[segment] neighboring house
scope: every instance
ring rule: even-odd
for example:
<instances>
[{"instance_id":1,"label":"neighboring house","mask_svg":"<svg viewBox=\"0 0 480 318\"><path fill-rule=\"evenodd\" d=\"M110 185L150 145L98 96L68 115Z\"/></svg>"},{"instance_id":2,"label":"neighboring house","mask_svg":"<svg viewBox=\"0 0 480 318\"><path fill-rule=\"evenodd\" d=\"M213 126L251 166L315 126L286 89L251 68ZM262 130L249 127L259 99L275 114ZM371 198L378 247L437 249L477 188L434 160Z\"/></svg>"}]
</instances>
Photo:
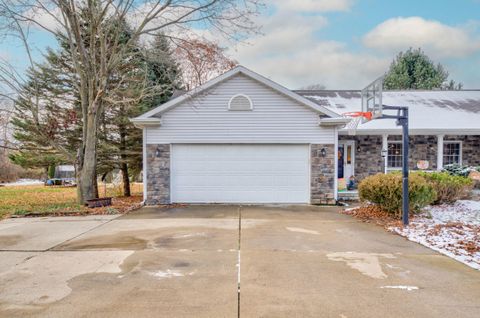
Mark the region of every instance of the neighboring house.
<instances>
[{"instance_id":1,"label":"neighboring house","mask_svg":"<svg viewBox=\"0 0 480 318\"><path fill-rule=\"evenodd\" d=\"M348 135L348 131L343 128L350 119L342 117L342 113L360 109L360 93L356 91L292 91L239 65L232 70L185 94L174 98L168 102L132 120L139 127L143 128L144 144L144 196L146 204L161 204L177 202L194 203L334 203L338 197L338 178L347 178L355 173L360 179L370 174L398 168L401 150L398 146L400 131L392 120L376 120L360 126L354 136ZM475 91L440 92L384 92L384 104L410 106L411 147L412 169L419 160L428 161L430 169L436 169L447 163L479 164L478 153L480 129L480 91ZM388 157L382 159L382 149L388 149Z\"/></svg>"},{"instance_id":2,"label":"neighboring house","mask_svg":"<svg viewBox=\"0 0 480 318\"><path fill-rule=\"evenodd\" d=\"M72 185L76 183L76 173L74 165L64 164L63 165L59 165L55 167L55 171L53 180L48 180L47 183L49 185L68 185L72 184Z\"/></svg>"},{"instance_id":3,"label":"neighboring house","mask_svg":"<svg viewBox=\"0 0 480 318\"><path fill-rule=\"evenodd\" d=\"M59 165L55 167L55 171L54 178L61 179L69 179L67 180L75 179L75 169L74 165Z\"/></svg>"}]
</instances>

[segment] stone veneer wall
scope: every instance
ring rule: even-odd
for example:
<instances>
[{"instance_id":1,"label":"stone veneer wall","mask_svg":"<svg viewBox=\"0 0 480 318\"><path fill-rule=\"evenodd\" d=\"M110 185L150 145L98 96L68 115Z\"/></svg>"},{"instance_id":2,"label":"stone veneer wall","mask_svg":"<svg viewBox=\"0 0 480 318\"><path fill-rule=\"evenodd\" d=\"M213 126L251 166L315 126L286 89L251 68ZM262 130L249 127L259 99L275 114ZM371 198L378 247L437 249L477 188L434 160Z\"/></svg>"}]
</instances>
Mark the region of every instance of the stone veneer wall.
<instances>
[{"instance_id":1,"label":"stone veneer wall","mask_svg":"<svg viewBox=\"0 0 480 318\"><path fill-rule=\"evenodd\" d=\"M431 135L414 135L410 136L409 147L409 169L414 170L418 170L416 165L419 160L425 160L429 162L429 166L428 170L437 170L437 136ZM393 135L388 137L388 141L401 141L402 137L399 135Z\"/></svg>"},{"instance_id":2,"label":"stone veneer wall","mask_svg":"<svg viewBox=\"0 0 480 318\"><path fill-rule=\"evenodd\" d=\"M444 137L444 141L453 140L462 141L462 165L476 166L480 166L480 135L447 135Z\"/></svg>"},{"instance_id":3,"label":"stone veneer wall","mask_svg":"<svg viewBox=\"0 0 480 318\"><path fill-rule=\"evenodd\" d=\"M377 136L373 135L371 136L339 136L339 140L355 140L355 175L358 180L361 180L367 176L382 172L384 171L384 161L381 156L382 144L382 136Z\"/></svg>"},{"instance_id":4,"label":"stone veneer wall","mask_svg":"<svg viewBox=\"0 0 480 318\"><path fill-rule=\"evenodd\" d=\"M147 194L146 205L170 204L170 144L152 144L147 146Z\"/></svg>"},{"instance_id":5,"label":"stone veneer wall","mask_svg":"<svg viewBox=\"0 0 480 318\"><path fill-rule=\"evenodd\" d=\"M330 144L311 144L311 204L335 204L334 193L334 187L335 169L334 162L336 155L334 152L334 145ZM326 155L322 158L321 151L323 147L326 151Z\"/></svg>"},{"instance_id":6,"label":"stone veneer wall","mask_svg":"<svg viewBox=\"0 0 480 318\"><path fill-rule=\"evenodd\" d=\"M355 175L359 181L367 176L384 171L384 160L381 156L382 144L382 136L373 136L339 136L339 140L355 140ZM420 160L426 160L430 163L428 170L437 170L437 136L431 135L414 135L410 136L409 151L409 167L413 170L417 170L416 163ZM443 141L453 140L462 141L462 164L467 165L476 166L480 165L480 136L452 135L446 135ZM388 141L401 141L401 135L388 135Z\"/></svg>"}]
</instances>

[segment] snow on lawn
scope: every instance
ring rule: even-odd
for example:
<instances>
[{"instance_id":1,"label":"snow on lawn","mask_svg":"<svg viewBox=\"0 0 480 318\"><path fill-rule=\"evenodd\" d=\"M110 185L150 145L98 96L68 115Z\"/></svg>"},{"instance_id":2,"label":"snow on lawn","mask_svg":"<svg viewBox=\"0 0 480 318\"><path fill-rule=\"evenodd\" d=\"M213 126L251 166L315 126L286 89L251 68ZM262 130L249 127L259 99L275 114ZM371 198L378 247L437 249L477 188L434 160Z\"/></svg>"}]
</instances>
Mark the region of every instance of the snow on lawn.
<instances>
[{"instance_id":1,"label":"snow on lawn","mask_svg":"<svg viewBox=\"0 0 480 318\"><path fill-rule=\"evenodd\" d=\"M19 179L19 180L12 182L3 184L1 185L8 186L23 186L36 185L40 185L45 183L41 180L31 179Z\"/></svg>"},{"instance_id":2,"label":"snow on lawn","mask_svg":"<svg viewBox=\"0 0 480 318\"><path fill-rule=\"evenodd\" d=\"M421 244L459 261L473 268L480 270L480 202L476 201L460 200L455 203L448 205L431 206L427 208L423 214L419 215L412 219L408 227L390 227L389 229L413 241Z\"/></svg>"}]
</instances>

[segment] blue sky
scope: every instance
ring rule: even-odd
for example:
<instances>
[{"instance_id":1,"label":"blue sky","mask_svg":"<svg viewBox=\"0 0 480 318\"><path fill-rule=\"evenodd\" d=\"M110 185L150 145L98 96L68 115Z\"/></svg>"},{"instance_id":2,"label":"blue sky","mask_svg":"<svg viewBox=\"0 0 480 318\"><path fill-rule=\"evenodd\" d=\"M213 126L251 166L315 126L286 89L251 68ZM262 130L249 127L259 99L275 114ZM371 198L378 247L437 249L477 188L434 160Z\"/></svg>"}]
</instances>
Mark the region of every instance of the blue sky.
<instances>
[{"instance_id":1,"label":"blue sky","mask_svg":"<svg viewBox=\"0 0 480 318\"><path fill-rule=\"evenodd\" d=\"M332 89L359 89L385 71L397 53L410 47L421 47L434 61L444 64L449 71L452 79L464 83L466 88L480 88L480 0L404 0L400 1L370 0L278 0L269 2L269 10L257 20L263 25L264 35L252 37L249 46L239 46L229 51L239 62L291 88L297 88L310 84L321 84Z\"/></svg>"},{"instance_id":2,"label":"blue sky","mask_svg":"<svg viewBox=\"0 0 480 318\"><path fill-rule=\"evenodd\" d=\"M411 47L421 47L434 61L444 64L454 80L464 83L465 88L480 88L480 0L397 0L266 0L267 8L256 20L263 33L249 37L246 44L225 43L214 34L208 34L209 38L218 41L228 48L227 53L241 64L286 86L293 89L312 84L321 84L330 89L358 89L385 72L396 54ZM15 42L9 40L0 43L0 56L5 57L21 67L26 65L25 55ZM29 39L37 49L35 57L39 58L44 46L56 44L51 38L38 31Z\"/></svg>"}]
</instances>

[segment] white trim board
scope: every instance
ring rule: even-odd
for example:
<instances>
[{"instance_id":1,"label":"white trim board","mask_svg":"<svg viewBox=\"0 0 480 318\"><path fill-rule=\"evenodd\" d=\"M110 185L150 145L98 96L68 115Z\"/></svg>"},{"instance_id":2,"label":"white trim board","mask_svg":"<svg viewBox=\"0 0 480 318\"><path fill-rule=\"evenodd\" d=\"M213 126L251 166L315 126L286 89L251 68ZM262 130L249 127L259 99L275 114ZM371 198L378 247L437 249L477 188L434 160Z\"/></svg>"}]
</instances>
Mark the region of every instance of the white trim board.
<instances>
[{"instance_id":1,"label":"white trim board","mask_svg":"<svg viewBox=\"0 0 480 318\"><path fill-rule=\"evenodd\" d=\"M466 128L468 129L409 129L409 136L418 135L480 135L480 129L472 129ZM402 133L401 127L397 129L357 129L354 135L385 135L383 134L392 135L401 135ZM339 135L349 135L347 130L341 129L339 131Z\"/></svg>"}]
</instances>

